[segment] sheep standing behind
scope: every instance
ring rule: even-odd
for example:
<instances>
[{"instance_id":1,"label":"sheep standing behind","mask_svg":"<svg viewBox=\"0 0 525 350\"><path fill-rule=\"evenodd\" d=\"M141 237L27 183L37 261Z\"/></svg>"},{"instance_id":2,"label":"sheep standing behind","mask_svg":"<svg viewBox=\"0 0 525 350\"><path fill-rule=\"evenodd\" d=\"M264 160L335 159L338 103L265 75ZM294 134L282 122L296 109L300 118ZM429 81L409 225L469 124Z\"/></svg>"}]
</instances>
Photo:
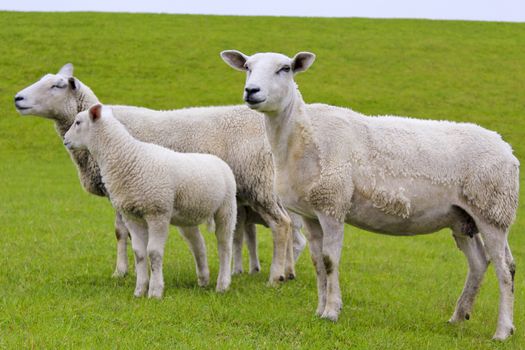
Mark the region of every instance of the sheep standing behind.
<instances>
[{"instance_id":1,"label":"sheep standing behind","mask_svg":"<svg viewBox=\"0 0 525 350\"><path fill-rule=\"evenodd\" d=\"M393 117L368 117L348 109L320 104L305 104L294 80L294 74L307 70L316 57L310 53L299 53L292 59L281 54L263 53L247 56L237 51L223 51L220 56L233 68L248 72L244 92L244 99L248 106L265 114L266 131L275 157L277 192L288 209L301 214L309 235L310 247L318 279L318 313L321 317L336 321L339 315L342 303L338 277L345 222L375 232L394 235L413 235L434 232L443 228L451 228L456 244L468 260L469 270L464 288L449 322L458 322L468 318L488 264L487 255L494 265L499 284L500 294L498 323L494 339L506 339L514 332L513 319L514 281L515 265L507 239L518 206L519 184L519 163L508 144L496 133L472 124Z\"/></svg>"},{"instance_id":2,"label":"sheep standing behind","mask_svg":"<svg viewBox=\"0 0 525 350\"><path fill-rule=\"evenodd\" d=\"M231 280L231 267L232 239L236 216L236 185L234 176L228 165L218 157L208 154L178 153L154 144L142 142L133 138L121 123L114 118L110 109L97 104L86 111L79 113L71 127L64 137L66 147L75 149L87 148L99 166L101 175L113 206L122 214L124 220L132 235L132 245L135 253L137 278L135 296L142 296L149 289L148 296L161 298L164 287L162 265L165 242L167 238L170 223L182 227L194 227L205 222L211 217L215 219L220 265L216 291L224 291L229 287ZM210 275L200 275L198 284L207 285ZM146 256L150 258L151 279L148 278Z\"/></svg>"}]
</instances>

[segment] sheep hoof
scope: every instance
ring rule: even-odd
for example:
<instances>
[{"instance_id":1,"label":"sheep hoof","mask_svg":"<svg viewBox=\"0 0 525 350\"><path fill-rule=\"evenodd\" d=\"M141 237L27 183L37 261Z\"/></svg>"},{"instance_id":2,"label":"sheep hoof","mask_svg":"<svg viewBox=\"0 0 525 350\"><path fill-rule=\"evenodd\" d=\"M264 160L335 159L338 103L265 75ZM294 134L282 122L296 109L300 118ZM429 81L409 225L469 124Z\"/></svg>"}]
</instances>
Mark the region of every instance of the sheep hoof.
<instances>
[{"instance_id":1,"label":"sheep hoof","mask_svg":"<svg viewBox=\"0 0 525 350\"><path fill-rule=\"evenodd\" d=\"M254 274L261 272L260 271L260 267L258 266L251 268L251 272L249 273Z\"/></svg>"},{"instance_id":2,"label":"sheep hoof","mask_svg":"<svg viewBox=\"0 0 525 350\"><path fill-rule=\"evenodd\" d=\"M288 276L288 280L294 280L295 278L295 274L291 273L289 273Z\"/></svg>"},{"instance_id":3,"label":"sheep hoof","mask_svg":"<svg viewBox=\"0 0 525 350\"><path fill-rule=\"evenodd\" d=\"M199 277L198 279L198 283L199 287L206 287L209 283L209 277Z\"/></svg>"},{"instance_id":4,"label":"sheep hoof","mask_svg":"<svg viewBox=\"0 0 525 350\"><path fill-rule=\"evenodd\" d=\"M498 329L492 339L496 341L504 341L508 338L513 334L514 334L514 326L509 326L511 327L506 327L503 329L502 330Z\"/></svg>"},{"instance_id":5,"label":"sheep hoof","mask_svg":"<svg viewBox=\"0 0 525 350\"><path fill-rule=\"evenodd\" d=\"M285 277L281 275L280 277L279 275L279 281L281 282L285 281Z\"/></svg>"},{"instance_id":6,"label":"sheep hoof","mask_svg":"<svg viewBox=\"0 0 525 350\"><path fill-rule=\"evenodd\" d=\"M119 269L115 270L113 274L112 273L112 277L118 279L126 277L128 273L127 272L126 270L117 270Z\"/></svg>"},{"instance_id":7,"label":"sheep hoof","mask_svg":"<svg viewBox=\"0 0 525 350\"><path fill-rule=\"evenodd\" d=\"M324 309L326 310L322 313L321 318L329 320L333 322L336 322L338 319L338 312L334 310L328 310Z\"/></svg>"},{"instance_id":8,"label":"sheep hoof","mask_svg":"<svg viewBox=\"0 0 525 350\"><path fill-rule=\"evenodd\" d=\"M243 269L241 268L236 268L238 269L233 269L232 271L232 275L236 275L241 274L243 273Z\"/></svg>"}]
</instances>

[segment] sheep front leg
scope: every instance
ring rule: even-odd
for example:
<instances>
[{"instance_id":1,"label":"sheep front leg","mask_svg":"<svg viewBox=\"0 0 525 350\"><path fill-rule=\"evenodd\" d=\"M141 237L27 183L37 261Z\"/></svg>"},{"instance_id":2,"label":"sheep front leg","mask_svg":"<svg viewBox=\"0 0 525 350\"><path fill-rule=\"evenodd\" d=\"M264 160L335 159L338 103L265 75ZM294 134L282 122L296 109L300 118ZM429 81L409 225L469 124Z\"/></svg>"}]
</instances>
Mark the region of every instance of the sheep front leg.
<instances>
[{"instance_id":1,"label":"sheep front leg","mask_svg":"<svg viewBox=\"0 0 525 350\"><path fill-rule=\"evenodd\" d=\"M196 267L196 271L198 278L198 282L199 286L203 287L208 285L209 281L209 270L207 261L206 250L206 246L204 240L200 231L196 225L191 227L179 227L181 234L189 245L193 255L195 261Z\"/></svg>"},{"instance_id":2,"label":"sheep front leg","mask_svg":"<svg viewBox=\"0 0 525 350\"><path fill-rule=\"evenodd\" d=\"M318 221L310 218L303 217L303 220L308 236L311 258L315 268L317 277L318 301L318 306L316 312L318 316L322 315L325 309L326 303L326 272L322 257L323 243L323 231Z\"/></svg>"},{"instance_id":3,"label":"sheep front leg","mask_svg":"<svg viewBox=\"0 0 525 350\"><path fill-rule=\"evenodd\" d=\"M325 309L321 317L335 322L338 318L342 305L342 301L338 277L339 269L339 264L344 234L344 223L332 217L323 214L317 213L323 232L322 258L327 277L326 290L326 304Z\"/></svg>"},{"instance_id":4,"label":"sheep front leg","mask_svg":"<svg viewBox=\"0 0 525 350\"><path fill-rule=\"evenodd\" d=\"M132 246L135 256L136 282L136 286L134 294L135 297L140 297L144 296L148 288L149 279L148 274L148 270L146 257L148 237L148 234L146 222L133 220L123 217L125 224L130 229Z\"/></svg>"},{"instance_id":5,"label":"sheep front leg","mask_svg":"<svg viewBox=\"0 0 525 350\"><path fill-rule=\"evenodd\" d=\"M147 218L148 230L149 237L147 247L147 252L150 262L151 275L149 285L148 298L156 298L160 299L162 297L164 288L163 269L163 259L165 243L168 235L170 221L169 218L163 217L155 217L151 218Z\"/></svg>"},{"instance_id":6,"label":"sheep front leg","mask_svg":"<svg viewBox=\"0 0 525 350\"><path fill-rule=\"evenodd\" d=\"M112 276L116 278L120 278L126 276L128 272L128 267L127 244L128 236L130 235L128 229L123 221L122 216L120 212L116 211L115 222L115 233L117 241L117 256L116 267L114 272Z\"/></svg>"}]
</instances>

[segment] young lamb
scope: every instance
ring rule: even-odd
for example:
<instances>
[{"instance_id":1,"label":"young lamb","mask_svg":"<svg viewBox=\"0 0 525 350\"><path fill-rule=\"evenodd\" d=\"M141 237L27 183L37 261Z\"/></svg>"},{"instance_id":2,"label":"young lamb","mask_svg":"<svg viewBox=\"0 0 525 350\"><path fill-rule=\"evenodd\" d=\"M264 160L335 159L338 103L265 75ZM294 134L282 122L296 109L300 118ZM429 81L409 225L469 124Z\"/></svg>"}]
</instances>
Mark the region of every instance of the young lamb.
<instances>
[{"instance_id":1,"label":"young lamb","mask_svg":"<svg viewBox=\"0 0 525 350\"><path fill-rule=\"evenodd\" d=\"M234 273L242 272L242 243L245 230L250 254L250 272L261 270L257 254L255 223L261 223L270 227L273 234L274 250L270 275L270 283L294 276L294 262L289 241L289 219L274 191L274 169L271 150L265 135L263 119L260 114L242 106L205 107L168 111L156 111L136 107L114 106L113 115L125 125L134 137L144 141L158 144L176 151L214 154L230 165L236 177L239 203L238 223L234 235ZM15 95L15 106L22 115L38 115L52 120L61 139L71 126L77 113L85 110L99 101L92 90L73 76L73 65L67 64L56 74L49 74ZM82 186L90 193L100 196L108 196L102 181L98 167L87 150L69 150L72 160L76 163ZM115 228L117 240L117 262L114 276L124 276L128 270L127 245L128 231L122 220L121 214L116 211ZM199 270L207 270L204 240L197 229L180 228L180 232L189 243ZM294 219L294 235L295 258L305 246L304 238L300 232L300 220ZM243 223L243 218L249 221Z\"/></svg>"},{"instance_id":2,"label":"young lamb","mask_svg":"<svg viewBox=\"0 0 525 350\"><path fill-rule=\"evenodd\" d=\"M69 130L64 137L64 145L71 149L87 149L98 164L101 176L114 208L123 214L123 218L131 233L137 273L135 296L142 296L149 289L148 296L158 298L162 297L164 286L162 270L164 247L170 224L185 227L195 227L211 217L215 220L220 266L216 289L221 292L228 289L231 279L231 261L232 239L236 216L236 187L234 175L228 165L218 157L209 154L179 153L154 144L142 142L133 138L122 124L114 118L109 108L96 104L87 111L80 112ZM148 278L146 251L151 265L151 281ZM200 285L207 284L209 276L199 276Z\"/></svg>"},{"instance_id":3,"label":"young lamb","mask_svg":"<svg viewBox=\"0 0 525 350\"><path fill-rule=\"evenodd\" d=\"M302 215L309 234L310 248L317 274L319 302L317 312L321 317L336 321L342 306L338 275L338 270L345 222L367 230L393 235L412 235L430 233L449 226L458 247L467 257L469 268L466 282L450 322L467 320L488 263L487 255L494 264L500 288L499 317L494 339L505 339L513 333L513 285L515 265L507 240L509 228L515 217L518 201L519 163L508 144L496 133L472 124L393 117L368 117L348 109L321 104L305 105L294 81L294 74L304 71L313 63L315 55L303 51L292 58L274 53L263 53L247 56L237 51L223 51L220 56L233 68L248 72L243 97L249 107L265 114L266 131L274 154L277 169L276 186L278 194L289 209Z\"/></svg>"}]
</instances>

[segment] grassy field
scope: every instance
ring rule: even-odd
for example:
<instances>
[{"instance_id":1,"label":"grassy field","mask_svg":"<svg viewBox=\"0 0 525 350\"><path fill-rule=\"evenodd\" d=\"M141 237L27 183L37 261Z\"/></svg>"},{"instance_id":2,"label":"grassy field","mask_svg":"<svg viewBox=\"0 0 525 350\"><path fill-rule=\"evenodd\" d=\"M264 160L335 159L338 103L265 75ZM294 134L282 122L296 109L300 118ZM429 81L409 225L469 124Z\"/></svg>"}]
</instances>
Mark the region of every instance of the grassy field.
<instances>
[{"instance_id":1,"label":"grassy field","mask_svg":"<svg viewBox=\"0 0 525 350\"><path fill-rule=\"evenodd\" d=\"M133 299L134 274L121 281L111 278L115 256L112 209L108 201L82 192L75 168L49 120L18 116L12 103L14 94L46 73L57 71L66 61L75 63L77 77L92 88L103 102L166 109L197 105L240 104L244 76L229 69L217 55L221 50L235 48L247 53L272 50L290 55L302 50L317 53L317 62L297 79L306 101L348 106L368 114L390 114L473 122L501 133L513 146L518 159L525 161L525 24L408 20L320 19L111 14L41 14L0 12L0 289L0 348L18 349L97 348L281 348L442 349L525 348L525 235L524 196L509 239L517 264L515 316L516 334L504 345L490 341L496 325L498 289L492 266L488 271L470 321L458 326L447 325L466 275L466 261L447 230L433 235L404 238L376 235L347 226L341 268L344 308L337 325L314 317L317 300L315 274L307 252L299 259L297 279L278 288L266 288L272 245L269 231L259 227L262 274L234 276L231 291L223 295L197 287L192 257L174 228L166 246L164 300ZM216 278L218 266L214 236L206 233L212 279Z\"/></svg>"}]
</instances>

